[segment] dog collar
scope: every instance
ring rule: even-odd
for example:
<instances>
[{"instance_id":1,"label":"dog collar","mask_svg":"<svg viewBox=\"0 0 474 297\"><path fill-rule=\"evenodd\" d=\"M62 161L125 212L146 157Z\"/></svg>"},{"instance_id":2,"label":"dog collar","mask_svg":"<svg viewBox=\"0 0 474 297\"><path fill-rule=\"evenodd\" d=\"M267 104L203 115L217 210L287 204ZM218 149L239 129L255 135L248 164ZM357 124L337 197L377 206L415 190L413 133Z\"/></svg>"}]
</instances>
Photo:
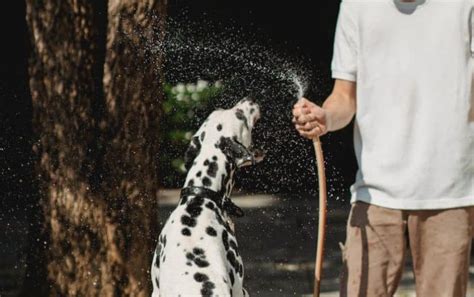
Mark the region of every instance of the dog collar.
<instances>
[{"instance_id":1,"label":"dog collar","mask_svg":"<svg viewBox=\"0 0 474 297\"><path fill-rule=\"evenodd\" d=\"M230 215L237 217L245 216L243 210L232 202L222 191L217 192L208 188L202 187L189 186L182 188L180 196L182 198L185 196L195 196L212 200L217 205L219 206Z\"/></svg>"}]
</instances>

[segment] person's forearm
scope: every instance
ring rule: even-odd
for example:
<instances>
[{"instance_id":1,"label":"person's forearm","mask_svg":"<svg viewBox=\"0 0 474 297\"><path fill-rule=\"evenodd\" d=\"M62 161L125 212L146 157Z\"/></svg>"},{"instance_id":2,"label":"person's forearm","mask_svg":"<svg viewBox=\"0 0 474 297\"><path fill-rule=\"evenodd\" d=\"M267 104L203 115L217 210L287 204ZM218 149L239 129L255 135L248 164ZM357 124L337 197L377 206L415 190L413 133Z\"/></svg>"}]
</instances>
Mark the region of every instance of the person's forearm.
<instances>
[{"instance_id":1,"label":"person's forearm","mask_svg":"<svg viewBox=\"0 0 474 297\"><path fill-rule=\"evenodd\" d=\"M325 110L327 114L328 131L335 131L343 128L348 125L351 121L356 111L356 101L353 97L339 93L332 93L326 100L322 106Z\"/></svg>"}]
</instances>

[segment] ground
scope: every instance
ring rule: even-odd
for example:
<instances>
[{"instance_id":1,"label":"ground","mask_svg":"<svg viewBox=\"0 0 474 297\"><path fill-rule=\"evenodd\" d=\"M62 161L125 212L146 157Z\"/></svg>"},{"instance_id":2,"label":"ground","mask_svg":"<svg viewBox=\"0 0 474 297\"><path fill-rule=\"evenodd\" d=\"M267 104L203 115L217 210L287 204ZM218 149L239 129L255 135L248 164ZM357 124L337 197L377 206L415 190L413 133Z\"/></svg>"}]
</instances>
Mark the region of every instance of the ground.
<instances>
[{"instance_id":1,"label":"ground","mask_svg":"<svg viewBox=\"0 0 474 297\"><path fill-rule=\"evenodd\" d=\"M249 195L237 193L233 195L233 201L245 210L245 217L235 220L236 234L243 258L245 269L245 277L244 284L247 288L251 296L271 297L280 296L311 296L314 271L314 264L317 228L316 223L318 211L318 200L314 197L300 197L296 195L265 195L257 194ZM321 293L321 297L338 297L338 277L342 263L339 242L343 242L345 238L345 226L349 210L349 202L329 202L326 245ZM411 270L411 262L408 256L404 275L396 297L413 297L414 280ZM162 192L160 203L162 223L177 202L179 193L177 190L167 190ZM471 283L474 283L474 266L471 266L470 273ZM474 296L474 285L470 291L470 296Z\"/></svg>"},{"instance_id":2,"label":"ground","mask_svg":"<svg viewBox=\"0 0 474 297\"><path fill-rule=\"evenodd\" d=\"M235 203L245 210L245 217L236 220L236 234L245 265L245 284L251 296L271 297L280 296L311 296L316 240L317 199L313 197L298 197L298 195L274 195L254 194L250 195L237 193L233 195ZM17 296L18 288L22 285L25 268L25 259L27 219L14 213L4 212L0 218L0 297L10 297ZM339 244L345 237L345 227L349 206L347 202L330 202L328 208L327 238L325 255L321 297L338 297L338 276L342 262ZM160 196L160 225L164 222L177 203L179 194L179 190L163 190ZM397 297L408 297L415 296L413 292L414 282L410 267L409 258ZM474 284L474 265L470 266L471 284ZM470 287L470 296L474 297L474 286Z\"/></svg>"}]
</instances>

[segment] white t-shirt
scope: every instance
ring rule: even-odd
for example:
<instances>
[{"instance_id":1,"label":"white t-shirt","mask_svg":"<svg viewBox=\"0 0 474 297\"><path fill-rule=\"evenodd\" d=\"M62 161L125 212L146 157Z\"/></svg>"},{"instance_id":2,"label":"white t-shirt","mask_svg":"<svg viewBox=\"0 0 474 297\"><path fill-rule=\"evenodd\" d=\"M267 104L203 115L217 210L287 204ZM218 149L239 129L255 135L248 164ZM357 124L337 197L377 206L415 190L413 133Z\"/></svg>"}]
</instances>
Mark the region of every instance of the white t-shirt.
<instances>
[{"instance_id":1,"label":"white t-shirt","mask_svg":"<svg viewBox=\"0 0 474 297\"><path fill-rule=\"evenodd\" d=\"M474 205L474 99L472 89L472 72L470 15L473 5L473 0L419 0L415 3L401 4L396 0L342 0L336 32L332 70L333 78L357 82L357 109L355 122L354 141L359 168L355 183L351 186L352 202L361 201L394 209L441 209Z\"/></svg>"}]
</instances>

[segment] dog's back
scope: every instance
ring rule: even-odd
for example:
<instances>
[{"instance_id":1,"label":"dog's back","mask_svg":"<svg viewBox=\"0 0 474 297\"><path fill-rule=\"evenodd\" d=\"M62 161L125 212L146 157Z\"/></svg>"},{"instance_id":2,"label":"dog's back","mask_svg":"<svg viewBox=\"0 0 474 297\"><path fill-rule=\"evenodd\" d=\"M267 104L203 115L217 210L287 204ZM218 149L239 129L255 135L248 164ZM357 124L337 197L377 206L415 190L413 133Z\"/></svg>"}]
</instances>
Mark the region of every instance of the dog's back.
<instances>
[{"instance_id":1,"label":"dog's back","mask_svg":"<svg viewBox=\"0 0 474 297\"><path fill-rule=\"evenodd\" d=\"M224 223L226 219L213 201L206 199L193 198L199 200L193 204L192 209L202 209L194 224L189 219L189 205L183 204L179 205L173 212L165 225L160 237L158 247L154 257L160 256L159 261L153 260L154 265L152 269L154 292L154 296L244 296L242 285L243 271L242 261L238 252L235 238L227 224ZM159 263L159 267L155 266Z\"/></svg>"}]
</instances>

